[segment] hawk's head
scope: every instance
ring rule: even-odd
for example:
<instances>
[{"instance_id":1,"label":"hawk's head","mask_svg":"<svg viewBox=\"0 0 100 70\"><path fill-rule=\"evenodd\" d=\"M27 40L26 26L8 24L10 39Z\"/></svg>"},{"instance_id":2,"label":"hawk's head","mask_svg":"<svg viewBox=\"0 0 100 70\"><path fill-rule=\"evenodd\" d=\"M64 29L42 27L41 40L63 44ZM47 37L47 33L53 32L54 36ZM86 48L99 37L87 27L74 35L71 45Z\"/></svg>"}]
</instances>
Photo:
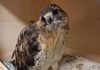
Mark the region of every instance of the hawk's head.
<instances>
[{"instance_id":1,"label":"hawk's head","mask_svg":"<svg viewBox=\"0 0 100 70\"><path fill-rule=\"evenodd\" d=\"M42 27L49 31L52 31L50 30L54 29L52 30L57 29L67 26L66 28L68 28L68 18L67 13L55 4L51 4L49 5L42 10L40 14L41 17Z\"/></svg>"}]
</instances>

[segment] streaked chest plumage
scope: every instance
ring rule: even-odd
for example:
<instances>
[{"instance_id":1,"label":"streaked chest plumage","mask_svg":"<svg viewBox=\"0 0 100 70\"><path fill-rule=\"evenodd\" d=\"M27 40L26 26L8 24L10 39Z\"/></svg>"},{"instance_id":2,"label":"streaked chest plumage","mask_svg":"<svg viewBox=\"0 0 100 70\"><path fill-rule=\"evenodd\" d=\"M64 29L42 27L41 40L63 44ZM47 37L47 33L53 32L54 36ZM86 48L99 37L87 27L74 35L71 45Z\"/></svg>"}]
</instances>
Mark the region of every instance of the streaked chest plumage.
<instances>
[{"instance_id":1,"label":"streaked chest plumage","mask_svg":"<svg viewBox=\"0 0 100 70\"><path fill-rule=\"evenodd\" d=\"M35 56L35 60L36 62L35 66L33 66L33 68L31 67L33 69L34 68L35 70L46 70L53 64L57 62L59 63L64 53L65 43L66 39L65 38L66 35L64 31L61 30L60 32L60 29L58 33L55 32L53 33L54 32L50 33L45 32L47 33L41 33L38 38L38 41L40 45L41 49L41 51Z\"/></svg>"}]
</instances>

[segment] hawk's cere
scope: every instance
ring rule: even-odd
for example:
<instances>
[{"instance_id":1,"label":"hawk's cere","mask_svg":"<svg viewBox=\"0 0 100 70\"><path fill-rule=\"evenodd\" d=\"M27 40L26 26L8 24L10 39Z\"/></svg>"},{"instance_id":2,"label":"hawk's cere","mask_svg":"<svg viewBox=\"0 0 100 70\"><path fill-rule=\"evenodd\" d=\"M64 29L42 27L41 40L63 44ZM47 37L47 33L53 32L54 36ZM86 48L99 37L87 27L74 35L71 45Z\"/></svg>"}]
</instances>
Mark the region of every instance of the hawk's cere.
<instances>
[{"instance_id":1,"label":"hawk's cere","mask_svg":"<svg viewBox=\"0 0 100 70\"><path fill-rule=\"evenodd\" d=\"M64 54L65 45L67 40L67 37L66 37L68 33L69 28L68 23L68 17L65 11L61 9L61 8L54 4L50 4L41 11L39 19L30 26L27 27L22 30L18 38L18 39L15 50L14 49L13 58L14 60L12 61L15 66L17 69L18 70L47 70L51 68L53 69L51 70L57 70L59 63L62 58L62 57Z\"/></svg>"}]
</instances>

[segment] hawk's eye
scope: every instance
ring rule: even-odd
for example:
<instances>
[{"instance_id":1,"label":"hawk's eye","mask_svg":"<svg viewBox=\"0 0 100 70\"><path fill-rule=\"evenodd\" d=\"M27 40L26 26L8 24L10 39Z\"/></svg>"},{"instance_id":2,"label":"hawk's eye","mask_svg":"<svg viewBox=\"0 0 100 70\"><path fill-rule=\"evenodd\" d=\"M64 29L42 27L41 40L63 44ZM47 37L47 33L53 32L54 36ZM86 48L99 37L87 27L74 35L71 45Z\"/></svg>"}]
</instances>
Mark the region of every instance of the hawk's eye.
<instances>
[{"instance_id":1,"label":"hawk's eye","mask_svg":"<svg viewBox=\"0 0 100 70\"><path fill-rule=\"evenodd\" d=\"M54 11L53 9L53 14L56 15L58 14L58 10L56 8Z\"/></svg>"}]
</instances>

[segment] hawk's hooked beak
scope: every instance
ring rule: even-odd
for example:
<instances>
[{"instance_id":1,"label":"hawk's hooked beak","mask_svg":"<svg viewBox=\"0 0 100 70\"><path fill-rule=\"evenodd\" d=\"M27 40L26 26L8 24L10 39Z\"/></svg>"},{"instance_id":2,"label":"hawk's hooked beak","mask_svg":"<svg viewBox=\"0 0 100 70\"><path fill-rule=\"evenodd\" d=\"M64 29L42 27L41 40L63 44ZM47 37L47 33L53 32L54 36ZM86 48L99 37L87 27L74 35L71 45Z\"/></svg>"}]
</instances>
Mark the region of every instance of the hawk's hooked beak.
<instances>
[{"instance_id":1,"label":"hawk's hooked beak","mask_svg":"<svg viewBox=\"0 0 100 70\"><path fill-rule=\"evenodd\" d=\"M46 18L42 16L40 17L41 21L42 23L43 21L42 26L43 26L47 29L46 30L50 31L52 28L52 24L51 24L53 20L53 19L49 17L47 20Z\"/></svg>"},{"instance_id":2,"label":"hawk's hooked beak","mask_svg":"<svg viewBox=\"0 0 100 70\"><path fill-rule=\"evenodd\" d=\"M51 24L53 20L50 16L48 19L48 23Z\"/></svg>"},{"instance_id":3,"label":"hawk's hooked beak","mask_svg":"<svg viewBox=\"0 0 100 70\"><path fill-rule=\"evenodd\" d=\"M41 21L45 23L46 24L51 24L53 20L53 18L52 17L48 17L46 20L46 18L42 16L41 19Z\"/></svg>"}]
</instances>

